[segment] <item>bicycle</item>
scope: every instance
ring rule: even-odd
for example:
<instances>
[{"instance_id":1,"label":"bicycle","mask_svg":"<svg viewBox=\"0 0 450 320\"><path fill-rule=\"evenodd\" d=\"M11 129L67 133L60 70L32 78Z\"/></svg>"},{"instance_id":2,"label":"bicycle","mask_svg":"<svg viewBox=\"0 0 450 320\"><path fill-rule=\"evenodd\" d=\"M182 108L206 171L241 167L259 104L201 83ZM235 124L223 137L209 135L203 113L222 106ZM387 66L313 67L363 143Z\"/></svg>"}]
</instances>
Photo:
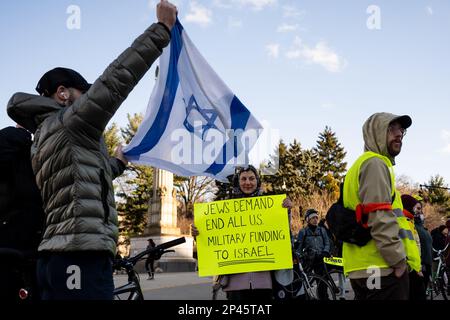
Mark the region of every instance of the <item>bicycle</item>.
<instances>
[{"instance_id":1,"label":"bicycle","mask_svg":"<svg viewBox=\"0 0 450 320\"><path fill-rule=\"evenodd\" d=\"M181 237L159 245L155 247L147 249L130 258L123 258L114 260L113 269L118 271L125 270L128 277L128 281L126 284L114 289L114 296L115 300L124 300L120 297L123 295L127 295L125 300L144 300L144 298L140 284L139 274L134 269L136 263L144 258L148 255L152 255L155 260L159 260L163 254L175 251L173 250L165 250L167 249L186 242L185 237Z\"/></svg>"},{"instance_id":2,"label":"bicycle","mask_svg":"<svg viewBox=\"0 0 450 320\"><path fill-rule=\"evenodd\" d=\"M449 281L447 271L448 266L446 266L444 254L447 250L450 244L447 244L445 248L441 250L437 250L433 248L432 249L436 254L436 258L432 259L439 262L436 271L432 274L430 283L427 292L431 301L438 297L442 296L443 300L448 300L449 296Z\"/></svg>"},{"instance_id":3,"label":"bicycle","mask_svg":"<svg viewBox=\"0 0 450 320\"><path fill-rule=\"evenodd\" d=\"M345 295L346 291L345 288L345 284L346 278L342 268L342 258L331 257L333 258L324 258L324 271L325 269L324 277L330 284L334 291L336 296L340 297L340 300L345 300ZM339 284L340 285L336 285L336 278Z\"/></svg>"},{"instance_id":4,"label":"bicycle","mask_svg":"<svg viewBox=\"0 0 450 320\"><path fill-rule=\"evenodd\" d=\"M308 256L297 252L297 250L293 250L293 268L288 270L282 270L281 273L275 273L275 280L281 286L275 290L275 299L287 299L310 300L336 300L336 295L334 290L330 283L323 277L314 273L311 265L308 261ZM279 278L277 278L277 274L280 274Z\"/></svg>"}]
</instances>

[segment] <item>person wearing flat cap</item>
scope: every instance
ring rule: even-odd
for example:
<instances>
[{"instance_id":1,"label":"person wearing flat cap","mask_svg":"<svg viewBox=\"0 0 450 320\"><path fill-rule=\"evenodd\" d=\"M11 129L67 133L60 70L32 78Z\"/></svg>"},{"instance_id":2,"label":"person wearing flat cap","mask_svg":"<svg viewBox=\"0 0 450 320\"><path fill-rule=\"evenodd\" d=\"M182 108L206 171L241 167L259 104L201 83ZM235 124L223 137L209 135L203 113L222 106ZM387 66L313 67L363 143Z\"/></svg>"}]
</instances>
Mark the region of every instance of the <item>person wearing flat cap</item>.
<instances>
[{"instance_id":1,"label":"person wearing flat cap","mask_svg":"<svg viewBox=\"0 0 450 320\"><path fill-rule=\"evenodd\" d=\"M412 124L411 116L405 115L400 116L385 112L372 114L363 125L364 152L349 169L345 178L343 189L343 199L345 208L356 211L360 214L359 222L363 228L370 229L371 240L362 246L344 241L343 248L344 272L349 278L357 300L409 300L409 270L420 272L421 267L419 251L409 224L404 215L400 194L395 188L395 177L393 169L395 159L401 152L406 131ZM373 283L374 268L380 276L376 279L378 283Z\"/></svg>"},{"instance_id":2,"label":"person wearing flat cap","mask_svg":"<svg viewBox=\"0 0 450 320\"><path fill-rule=\"evenodd\" d=\"M158 22L151 25L107 67L91 86L77 71L60 67L50 70L41 77L36 88L39 95L18 92L8 102L7 110L9 117L35 135L30 155L32 167L43 202L45 213L45 224L43 238L39 246L39 255L37 267L38 286L43 300L113 300L114 290L112 259L115 255L118 238L118 215L116 210L112 180L123 172L128 162L119 145L114 158L110 157L102 135L106 126L123 102L161 54L170 41L172 28L176 21L177 8L166 0L157 3L156 14ZM73 265L81 271L74 274ZM78 279L75 284L68 285L74 278Z\"/></svg>"}]
</instances>

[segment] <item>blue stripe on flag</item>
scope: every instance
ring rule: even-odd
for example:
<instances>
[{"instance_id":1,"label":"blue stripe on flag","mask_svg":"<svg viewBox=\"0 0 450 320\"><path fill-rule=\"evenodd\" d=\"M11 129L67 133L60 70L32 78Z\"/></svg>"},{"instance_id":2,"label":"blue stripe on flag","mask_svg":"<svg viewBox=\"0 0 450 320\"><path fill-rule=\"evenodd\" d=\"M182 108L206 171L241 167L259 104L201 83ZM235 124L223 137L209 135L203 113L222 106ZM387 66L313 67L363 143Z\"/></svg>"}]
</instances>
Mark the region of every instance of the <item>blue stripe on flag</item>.
<instances>
[{"instance_id":1,"label":"blue stripe on flag","mask_svg":"<svg viewBox=\"0 0 450 320\"><path fill-rule=\"evenodd\" d=\"M140 144L125 153L126 156L130 159L138 159L140 155L148 152L154 148L164 133L165 130L169 121L177 90L179 83L179 76L177 70L178 61L182 48L182 40L181 35L183 28L181 24L178 20L172 29L171 34L171 46L168 75L164 92L160 107L151 127L145 135Z\"/></svg>"},{"instance_id":2,"label":"blue stripe on flag","mask_svg":"<svg viewBox=\"0 0 450 320\"><path fill-rule=\"evenodd\" d=\"M217 159L205 172L211 174L216 175L223 170L226 164L231 158L230 156L237 157L237 145L238 143L236 135L233 139L229 139L224 145L221 152L217 158L218 159L223 161L219 164ZM240 129L244 130L250 117L250 112L241 102L235 95L230 106L231 122L231 129L236 130ZM233 156L226 152L234 143L234 149Z\"/></svg>"}]
</instances>

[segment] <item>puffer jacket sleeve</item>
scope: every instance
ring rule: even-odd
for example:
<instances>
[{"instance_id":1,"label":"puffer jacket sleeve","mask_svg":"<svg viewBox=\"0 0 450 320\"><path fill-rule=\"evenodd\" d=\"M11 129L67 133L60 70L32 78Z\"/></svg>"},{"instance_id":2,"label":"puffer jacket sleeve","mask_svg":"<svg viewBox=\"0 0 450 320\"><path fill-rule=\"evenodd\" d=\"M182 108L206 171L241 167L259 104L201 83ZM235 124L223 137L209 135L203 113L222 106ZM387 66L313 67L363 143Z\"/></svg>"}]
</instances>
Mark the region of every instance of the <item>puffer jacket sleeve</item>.
<instances>
[{"instance_id":1,"label":"puffer jacket sleeve","mask_svg":"<svg viewBox=\"0 0 450 320\"><path fill-rule=\"evenodd\" d=\"M63 113L63 121L65 125L74 129L88 137L96 139L100 137L107 124L124 100L148 70L156 59L161 55L163 48L167 46L170 40L170 34L167 28L156 22L150 27L132 43L131 47L127 48L115 61L111 63L100 77L96 80L87 93L75 101L75 102L67 111Z\"/></svg>"},{"instance_id":2,"label":"puffer jacket sleeve","mask_svg":"<svg viewBox=\"0 0 450 320\"><path fill-rule=\"evenodd\" d=\"M120 160L114 157L110 157L109 160L111 167L113 176L113 180L114 179L122 174L125 170L126 169L126 165Z\"/></svg>"}]
</instances>

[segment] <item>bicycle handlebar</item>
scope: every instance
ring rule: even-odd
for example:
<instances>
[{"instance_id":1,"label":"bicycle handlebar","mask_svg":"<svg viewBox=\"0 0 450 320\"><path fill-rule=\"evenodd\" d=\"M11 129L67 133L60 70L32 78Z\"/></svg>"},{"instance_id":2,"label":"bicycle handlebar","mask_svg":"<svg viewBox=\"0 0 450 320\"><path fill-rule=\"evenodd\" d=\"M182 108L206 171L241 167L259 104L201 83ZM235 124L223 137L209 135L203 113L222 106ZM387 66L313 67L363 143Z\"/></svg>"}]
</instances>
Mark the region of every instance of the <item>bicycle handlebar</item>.
<instances>
[{"instance_id":1,"label":"bicycle handlebar","mask_svg":"<svg viewBox=\"0 0 450 320\"><path fill-rule=\"evenodd\" d=\"M450 244L449 242L445 247L445 248L441 250L437 250L432 247L433 252L440 254L446 251L448 248Z\"/></svg>"},{"instance_id":2,"label":"bicycle handlebar","mask_svg":"<svg viewBox=\"0 0 450 320\"><path fill-rule=\"evenodd\" d=\"M128 262L133 264L134 265L143 257L147 255L159 252L162 254L170 252L173 252L173 250L164 250L175 246L186 242L186 241L185 237L181 237L176 239L175 239L161 244L155 247L151 248L145 250L133 257L126 259L127 261Z\"/></svg>"},{"instance_id":3,"label":"bicycle handlebar","mask_svg":"<svg viewBox=\"0 0 450 320\"><path fill-rule=\"evenodd\" d=\"M24 252L15 249L7 248L0 248L0 256L11 259L16 259L21 261L25 260L25 256Z\"/></svg>"}]
</instances>

